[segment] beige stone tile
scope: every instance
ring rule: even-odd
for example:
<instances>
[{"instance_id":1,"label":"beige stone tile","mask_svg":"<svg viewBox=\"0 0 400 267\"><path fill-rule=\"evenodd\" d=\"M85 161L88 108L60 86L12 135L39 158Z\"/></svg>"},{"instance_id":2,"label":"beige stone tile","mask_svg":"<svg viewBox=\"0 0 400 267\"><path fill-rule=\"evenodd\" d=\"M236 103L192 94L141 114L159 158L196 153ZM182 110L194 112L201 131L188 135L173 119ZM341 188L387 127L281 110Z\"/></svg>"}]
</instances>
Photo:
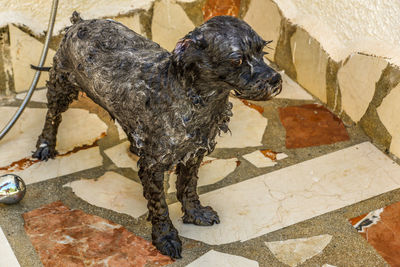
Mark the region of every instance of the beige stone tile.
<instances>
[{"instance_id":1,"label":"beige stone tile","mask_svg":"<svg viewBox=\"0 0 400 267\"><path fill-rule=\"evenodd\" d=\"M203 163L199 169L198 176L199 177L198 182L198 187L202 186L216 183L222 180L236 169L238 158L224 159L217 159L209 157L205 157ZM169 186L168 193L176 192L176 183L177 177L175 173L169 173Z\"/></svg>"},{"instance_id":2,"label":"beige stone tile","mask_svg":"<svg viewBox=\"0 0 400 267\"><path fill-rule=\"evenodd\" d=\"M203 205L210 205L218 212L221 220L220 224L205 228L183 224L180 218L182 214L179 203L170 205L170 215L181 236L197 240L213 245L224 244L239 241L245 241L311 218L346 206L400 187L400 167L370 143L366 142L263 175L201 195L200 199Z\"/></svg>"},{"instance_id":3,"label":"beige stone tile","mask_svg":"<svg viewBox=\"0 0 400 267\"><path fill-rule=\"evenodd\" d=\"M398 157L400 157L400 116L399 118L400 110L400 84L391 90L391 91L383 100L381 104L377 109L378 114L380 119L388 131L392 135L392 139L390 147L390 151Z\"/></svg>"},{"instance_id":4,"label":"beige stone tile","mask_svg":"<svg viewBox=\"0 0 400 267\"><path fill-rule=\"evenodd\" d=\"M217 148L239 148L257 146L262 146L262 138L265 130L268 123L268 119L264 117L257 111L245 105L239 100L235 98L230 98L230 101L233 105L233 110L232 108L233 115L228 126L230 127L231 133L221 133L221 136L217 136L216 140L217 142Z\"/></svg>"},{"instance_id":5,"label":"beige stone tile","mask_svg":"<svg viewBox=\"0 0 400 267\"><path fill-rule=\"evenodd\" d=\"M271 158L265 156L260 150L257 150L249 154L243 155L243 159L244 158L248 161L254 165L258 168L261 168L274 166L279 163L276 161L279 160L283 159L287 157L287 155L283 153L278 153L276 156L276 160L272 160Z\"/></svg>"},{"instance_id":6,"label":"beige stone tile","mask_svg":"<svg viewBox=\"0 0 400 267\"><path fill-rule=\"evenodd\" d=\"M13 71L14 75L14 80L15 88L16 92L22 92L28 90L32 82L35 71L30 68L30 64L36 65L39 63L41 52L42 52L43 44L34 38L25 33L16 27L10 24L9 26L10 36L10 50L12 62ZM52 59L56 51L49 49L45 63L45 66L52 66ZM36 87L45 87L45 82L48 78L48 72L42 72L40 79Z\"/></svg>"},{"instance_id":7,"label":"beige stone tile","mask_svg":"<svg viewBox=\"0 0 400 267\"><path fill-rule=\"evenodd\" d=\"M188 265L186 267L203 267L207 266L230 267L257 267L259 266L258 262L239 256L219 252L217 251L211 250L206 253Z\"/></svg>"},{"instance_id":8,"label":"beige stone tile","mask_svg":"<svg viewBox=\"0 0 400 267\"><path fill-rule=\"evenodd\" d=\"M147 212L147 202L143 195L142 185L119 174L114 172L106 172L104 175L96 179L84 179L73 181L63 186L66 187L71 187L73 192L80 198L93 205L115 211L115 212L127 214L135 218L139 217Z\"/></svg>"},{"instance_id":9,"label":"beige stone tile","mask_svg":"<svg viewBox=\"0 0 400 267\"><path fill-rule=\"evenodd\" d=\"M20 267L20 265L17 260L11 247L9 244L7 239L0 226L0 266L9 267Z\"/></svg>"},{"instance_id":10,"label":"beige stone tile","mask_svg":"<svg viewBox=\"0 0 400 267\"><path fill-rule=\"evenodd\" d=\"M14 174L18 175L24 180L26 184L30 184L47 180L69 174L101 166L103 164L103 160L100 154L98 147L94 147L64 156L58 156L54 159L51 159L47 161L37 161L33 162L27 161L25 164L4 170L0 170L0 175L6 174L11 172Z\"/></svg>"},{"instance_id":11,"label":"beige stone tile","mask_svg":"<svg viewBox=\"0 0 400 267\"><path fill-rule=\"evenodd\" d=\"M338 73L338 79L341 91L342 107L345 112L350 116L353 121L358 122L362 117L366 111L374 95L376 82L380 79L382 72L388 63L385 59L377 57L357 54L353 54L348 60L340 69Z\"/></svg>"},{"instance_id":12,"label":"beige stone tile","mask_svg":"<svg viewBox=\"0 0 400 267\"><path fill-rule=\"evenodd\" d=\"M126 16L122 16L113 18L113 20L117 21L123 24L129 28L137 33L142 35L145 36L145 34L142 30L142 27L140 22L140 18L139 14L132 14L134 15Z\"/></svg>"},{"instance_id":13,"label":"beige stone tile","mask_svg":"<svg viewBox=\"0 0 400 267\"><path fill-rule=\"evenodd\" d=\"M172 51L179 39L183 38L187 33L195 28L194 24L192 22L188 17L182 7L176 3L172 1L166 0L162 0L155 3L154 8L153 18L152 25L152 34L153 40L169 51Z\"/></svg>"},{"instance_id":14,"label":"beige stone tile","mask_svg":"<svg viewBox=\"0 0 400 267\"><path fill-rule=\"evenodd\" d=\"M299 84L325 103L327 102L326 83L326 72L328 60L328 55L322 48L318 42L305 31L298 27L291 39L291 48L293 56L293 62L295 66L297 74L297 80Z\"/></svg>"},{"instance_id":15,"label":"beige stone tile","mask_svg":"<svg viewBox=\"0 0 400 267\"><path fill-rule=\"evenodd\" d=\"M273 42L269 45L272 49L265 48L265 51L269 53L266 57L271 60L274 61L275 50L279 39L280 33L281 22L282 18L280 14L279 9L276 4L272 1L268 0L252 0L250 3L249 8L244 18L244 22L245 21L265 40L272 40Z\"/></svg>"},{"instance_id":16,"label":"beige stone tile","mask_svg":"<svg viewBox=\"0 0 400 267\"><path fill-rule=\"evenodd\" d=\"M47 95L47 89L35 89L35 90L32 96L30 101L45 103L47 103L47 98L46 93ZM25 93L20 93L16 95L16 99L23 100L24 100L25 97L27 93L23 92Z\"/></svg>"},{"instance_id":17,"label":"beige stone tile","mask_svg":"<svg viewBox=\"0 0 400 267\"><path fill-rule=\"evenodd\" d=\"M298 84L294 81L287 75L283 72L280 72L280 73L282 77L282 89L281 93L275 98L285 99L306 100L313 100L313 97Z\"/></svg>"},{"instance_id":18,"label":"beige stone tile","mask_svg":"<svg viewBox=\"0 0 400 267\"><path fill-rule=\"evenodd\" d=\"M294 239L289 240L272 242L265 242L266 246L268 247L278 260L292 267L298 266L300 264L322 252L325 247L331 242L332 236L325 234L327 235L313 236L315 237Z\"/></svg>"},{"instance_id":19,"label":"beige stone tile","mask_svg":"<svg viewBox=\"0 0 400 267\"><path fill-rule=\"evenodd\" d=\"M336 266L328 264L325 264L321 267L336 267Z\"/></svg>"},{"instance_id":20,"label":"beige stone tile","mask_svg":"<svg viewBox=\"0 0 400 267\"><path fill-rule=\"evenodd\" d=\"M6 136L0 142L0 167L4 167L12 163L25 158L30 158L36 146L37 137L41 134L46 114L46 109L27 108L14 126ZM73 149L75 147L79 147L83 145L91 145L105 134L107 127L95 114L91 114L87 111L82 109L69 109L61 115L63 119L58 131L56 148L62 154ZM17 108L13 107L0 107L0 125L5 125L14 114Z\"/></svg>"},{"instance_id":21,"label":"beige stone tile","mask_svg":"<svg viewBox=\"0 0 400 267\"><path fill-rule=\"evenodd\" d=\"M116 121L115 120L115 125L116 125L120 141L121 140L122 140L128 137L127 136L126 134L119 123Z\"/></svg>"},{"instance_id":22,"label":"beige stone tile","mask_svg":"<svg viewBox=\"0 0 400 267\"><path fill-rule=\"evenodd\" d=\"M139 158L135 155L129 151L130 143L129 141L126 141L122 143L110 148L105 150L105 153L113 162L115 164L120 168L131 168L135 171L138 171L137 163Z\"/></svg>"}]
</instances>

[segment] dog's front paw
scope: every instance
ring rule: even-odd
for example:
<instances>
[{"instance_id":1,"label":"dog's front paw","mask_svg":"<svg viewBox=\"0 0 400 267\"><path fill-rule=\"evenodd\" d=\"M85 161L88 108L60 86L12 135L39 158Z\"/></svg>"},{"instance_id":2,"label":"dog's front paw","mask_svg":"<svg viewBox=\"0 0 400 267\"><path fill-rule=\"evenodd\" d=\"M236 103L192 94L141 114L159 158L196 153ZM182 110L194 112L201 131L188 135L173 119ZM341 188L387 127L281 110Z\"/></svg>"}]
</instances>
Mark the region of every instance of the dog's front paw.
<instances>
[{"instance_id":1,"label":"dog's front paw","mask_svg":"<svg viewBox=\"0 0 400 267\"><path fill-rule=\"evenodd\" d=\"M51 158L54 158L57 154L57 152L54 147L49 145L47 142L43 142L43 144L42 142L34 153L33 151L33 158L36 158L42 161L46 161Z\"/></svg>"},{"instance_id":2,"label":"dog's front paw","mask_svg":"<svg viewBox=\"0 0 400 267\"><path fill-rule=\"evenodd\" d=\"M189 208L185 210L185 214L182 218L183 222L189 224L189 223L202 226L210 226L214 224L214 223L219 224L220 220L218 215L216 211L215 211L209 206L204 207L199 204L197 204L193 207Z\"/></svg>"},{"instance_id":3,"label":"dog's front paw","mask_svg":"<svg viewBox=\"0 0 400 267\"><path fill-rule=\"evenodd\" d=\"M158 223L153 224L152 231L152 235L153 243L159 251L163 254L175 259L181 259L182 243L180 239L179 239L177 230L174 227L171 222L166 221L156 222Z\"/></svg>"}]
</instances>

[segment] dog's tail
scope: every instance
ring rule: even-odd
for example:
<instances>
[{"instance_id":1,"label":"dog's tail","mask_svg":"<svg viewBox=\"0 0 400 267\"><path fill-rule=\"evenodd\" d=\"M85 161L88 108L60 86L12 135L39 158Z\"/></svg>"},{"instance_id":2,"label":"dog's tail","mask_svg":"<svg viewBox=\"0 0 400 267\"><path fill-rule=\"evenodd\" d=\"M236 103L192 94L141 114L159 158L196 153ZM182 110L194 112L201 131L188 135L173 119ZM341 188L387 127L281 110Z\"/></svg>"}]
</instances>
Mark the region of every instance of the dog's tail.
<instances>
[{"instance_id":1,"label":"dog's tail","mask_svg":"<svg viewBox=\"0 0 400 267\"><path fill-rule=\"evenodd\" d=\"M80 14L76 11L74 11L70 19L70 20L72 24L76 24L84 20L80 17Z\"/></svg>"}]
</instances>

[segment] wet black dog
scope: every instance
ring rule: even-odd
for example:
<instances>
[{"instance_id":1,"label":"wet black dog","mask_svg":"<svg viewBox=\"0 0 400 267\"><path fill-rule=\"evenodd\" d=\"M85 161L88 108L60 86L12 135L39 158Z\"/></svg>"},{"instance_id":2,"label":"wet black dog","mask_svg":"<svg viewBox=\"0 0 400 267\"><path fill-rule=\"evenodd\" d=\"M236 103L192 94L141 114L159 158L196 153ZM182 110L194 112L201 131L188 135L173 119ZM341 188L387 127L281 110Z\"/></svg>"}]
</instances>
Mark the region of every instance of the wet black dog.
<instances>
[{"instance_id":1,"label":"wet black dog","mask_svg":"<svg viewBox=\"0 0 400 267\"><path fill-rule=\"evenodd\" d=\"M198 169L204 155L213 151L216 144L215 138L220 131L227 132L232 105L227 99L232 89L238 98L253 100L267 100L278 94L281 89L281 76L263 62L263 48L268 44L243 21L229 16L214 17L188 34L178 42L171 54L155 43L137 34L118 22L107 20L82 20L76 12L71 19L73 25L68 28L54 59L47 85L48 109L44 129L38 140L34 157L43 160L54 157L57 153L55 149L57 129L61 121L61 113L67 110L69 105L77 96L79 91L83 91L93 100L109 112L112 117L118 121L126 133L131 144L131 151L140 156L139 165L139 175L143 185L145 197L148 201L149 217L152 224L152 235L153 243L161 252L174 258L181 258L181 243L176 230L170 220L163 185L164 172L176 166L177 179L177 197L182 204L183 222L206 226L220 222L217 213L210 207L201 206L196 190Z\"/></svg>"}]
</instances>

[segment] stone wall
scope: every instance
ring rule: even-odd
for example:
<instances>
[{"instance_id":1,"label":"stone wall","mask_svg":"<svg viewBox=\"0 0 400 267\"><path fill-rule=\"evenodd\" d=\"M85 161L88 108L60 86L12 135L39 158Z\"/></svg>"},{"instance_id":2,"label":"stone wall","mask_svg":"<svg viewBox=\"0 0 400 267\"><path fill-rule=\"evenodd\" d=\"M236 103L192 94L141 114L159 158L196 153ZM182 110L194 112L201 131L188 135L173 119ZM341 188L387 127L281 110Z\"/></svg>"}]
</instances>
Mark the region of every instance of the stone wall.
<instances>
[{"instance_id":1,"label":"stone wall","mask_svg":"<svg viewBox=\"0 0 400 267\"><path fill-rule=\"evenodd\" d=\"M400 157L400 119L399 115L400 106L396 105L400 99L400 50L394 45L400 35L397 16L393 16L393 10L400 10L400 4L396 3L388 6L388 2L368 0L364 1L348 1L340 5L333 6L324 0L161 0L114 0L110 7L110 1L86 1L68 1L61 4L47 65L49 64L62 34L62 28L68 24L68 18L73 9L81 12L84 18L111 18L121 22L137 32L159 43L168 50L172 50L178 40L195 27L213 16L226 14L240 17L246 21L266 40L272 40L266 57L343 119L346 124L358 123L379 147ZM27 14L19 12L20 6L28 1L12 1L0 0L0 46L0 95L7 95L28 90L34 72L29 69L29 64L37 64L42 47L50 8L50 1L32 0L32 12L25 8ZM38 86L42 87L47 77L43 74ZM366 18L375 23L363 23ZM374 8L369 8L370 4L374 4Z\"/></svg>"}]
</instances>

